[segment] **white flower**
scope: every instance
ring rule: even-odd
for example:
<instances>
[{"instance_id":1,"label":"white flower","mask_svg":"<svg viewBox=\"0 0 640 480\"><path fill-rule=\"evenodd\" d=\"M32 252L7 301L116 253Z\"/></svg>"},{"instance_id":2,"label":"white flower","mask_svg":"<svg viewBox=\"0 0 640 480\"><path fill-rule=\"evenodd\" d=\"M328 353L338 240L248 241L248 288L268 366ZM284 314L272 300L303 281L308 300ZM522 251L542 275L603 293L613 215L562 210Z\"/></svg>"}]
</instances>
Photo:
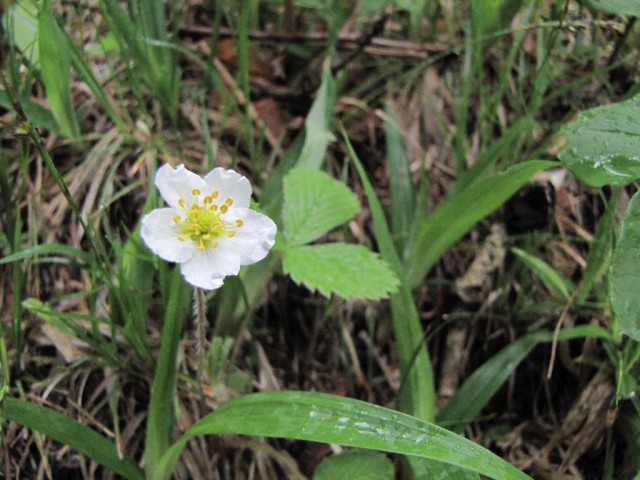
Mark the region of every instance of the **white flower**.
<instances>
[{"instance_id":1,"label":"white flower","mask_svg":"<svg viewBox=\"0 0 640 480\"><path fill-rule=\"evenodd\" d=\"M274 243L277 228L273 221L264 215L249 209L252 189L248 180L234 171L216 168L203 178L191 172L181 165L174 169L167 164L157 171L155 183L169 207L152 210L142 219L141 237L152 251L165 260L179 263L181 271L187 281L195 287L211 290L221 287L225 276L238 274L241 265L248 265L259 261L265 257Z\"/></svg>"}]
</instances>

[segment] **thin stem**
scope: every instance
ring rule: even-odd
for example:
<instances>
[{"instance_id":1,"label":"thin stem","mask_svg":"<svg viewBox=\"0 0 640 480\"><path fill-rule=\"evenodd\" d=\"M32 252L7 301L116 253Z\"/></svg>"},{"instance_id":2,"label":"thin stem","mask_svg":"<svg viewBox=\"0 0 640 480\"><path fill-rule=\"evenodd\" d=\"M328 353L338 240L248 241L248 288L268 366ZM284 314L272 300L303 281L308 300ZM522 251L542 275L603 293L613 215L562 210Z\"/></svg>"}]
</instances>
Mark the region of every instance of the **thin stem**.
<instances>
[{"instance_id":1,"label":"thin stem","mask_svg":"<svg viewBox=\"0 0 640 480\"><path fill-rule=\"evenodd\" d=\"M197 376L201 397L204 397L204 393L203 389L205 378L204 365L205 367L205 353L206 331L206 307L204 291L199 288L194 288L194 316L196 327L195 333L196 341L197 369Z\"/></svg>"}]
</instances>

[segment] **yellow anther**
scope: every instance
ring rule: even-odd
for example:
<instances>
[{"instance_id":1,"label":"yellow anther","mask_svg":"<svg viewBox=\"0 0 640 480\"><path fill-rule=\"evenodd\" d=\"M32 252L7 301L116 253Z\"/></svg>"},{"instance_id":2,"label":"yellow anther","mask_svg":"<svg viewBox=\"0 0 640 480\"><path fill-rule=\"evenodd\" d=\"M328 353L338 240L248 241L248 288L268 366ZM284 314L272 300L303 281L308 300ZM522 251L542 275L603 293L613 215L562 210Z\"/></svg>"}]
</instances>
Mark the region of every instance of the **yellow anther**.
<instances>
[{"instance_id":1,"label":"yellow anther","mask_svg":"<svg viewBox=\"0 0 640 480\"><path fill-rule=\"evenodd\" d=\"M236 223L237 227L239 228L243 226L243 220L239 219L237 219L235 223Z\"/></svg>"},{"instance_id":2,"label":"yellow anther","mask_svg":"<svg viewBox=\"0 0 640 480\"><path fill-rule=\"evenodd\" d=\"M200 208L197 204L193 204L191 207L191 208L192 211L196 211L200 209Z\"/></svg>"},{"instance_id":3,"label":"yellow anther","mask_svg":"<svg viewBox=\"0 0 640 480\"><path fill-rule=\"evenodd\" d=\"M235 236L235 231L229 231L228 233L228 237L231 238Z\"/></svg>"},{"instance_id":4,"label":"yellow anther","mask_svg":"<svg viewBox=\"0 0 640 480\"><path fill-rule=\"evenodd\" d=\"M214 199L218 198L219 194L219 192L220 191L216 190L212 192L211 197Z\"/></svg>"},{"instance_id":5,"label":"yellow anther","mask_svg":"<svg viewBox=\"0 0 640 480\"><path fill-rule=\"evenodd\" d=\"M184 207L185 206L185 202L181 197L178 201L178 203L180 207Z\"/></svg>"},{"instance_id":6,"label":"yellow anther","mask_svg":"<svg viewBox=\"0 0 640 480\"><path fill-rule=\"evenodd\" d=\"M180 215L177 215L173 217L173 220L175 224L176 224L180 223L181 219Z\"/></svg>"},{"instance_id":7,"label":"yellow anther","mask_svg":"<svg viewBox=\"0 0 640 480\"><path fill-rule=\"evenodd\" d=\"M195 196L201 195L199 194L201 193L199 189L196 188L192 190L192 194Z\"/></svg>"},{"instance_id":8,"label":"yellow anther","mask_svg":"<svg viewBox=\"0 0 640 480\"><path fill-rule=\"evenodd\" d=\"M211 203L212 201L212 200L211 196L206 196L204 199L204 203L207 204Z\"/></svg>"},{"instance_id":9,"label":"yellow anther","mask_svg":"<svg viewBox=\"0 0 640 480\"><path fill-rule=\"evenodd\" d=\"M202 235L202 239L206 241L210 240L212 237L213 236L209 233L207 233Z\"/></svg>"},{"instance_id":10,"label":"yellow anther","mask_svg":"<svg viewBox=\"0 0 640 480\"><path fill-rule=\"evenodd\" d=\"M233 200L232 198L228 198L225 200L225 204L229 206L231 206L233 204Z\"/></svg>"},{"instance_id":11,"label":"yellow anther","mask_svg":"<svg viewBox=\"0 0 640 480\"><path fill-rule=\"evenodd\" d=\"M216 204L212 204L214 205L211 205L210 209L215 212L216 211L218 210L218 206Z\"/></svg>"},{"instance_id":12,"label":"yellow anther","mask_svg":"<svg viewBox=\"0 0 640 480\"><path fill-rule=\"evenodd\" d=\"M220 206L220 210L222 213L226 213L228 209L228 207L225 203L224 205Z\"/></svg>"},{"instance_id":13,"label":"yellow anther","mask_svg":"<svg viewBox=\"0 0 640 480\"><path fill-rule=\"evenodd\" d=\"M180 242L185 242L185 240L184 236L181 235L177 237Z\"/></svg>"}]
</instances>

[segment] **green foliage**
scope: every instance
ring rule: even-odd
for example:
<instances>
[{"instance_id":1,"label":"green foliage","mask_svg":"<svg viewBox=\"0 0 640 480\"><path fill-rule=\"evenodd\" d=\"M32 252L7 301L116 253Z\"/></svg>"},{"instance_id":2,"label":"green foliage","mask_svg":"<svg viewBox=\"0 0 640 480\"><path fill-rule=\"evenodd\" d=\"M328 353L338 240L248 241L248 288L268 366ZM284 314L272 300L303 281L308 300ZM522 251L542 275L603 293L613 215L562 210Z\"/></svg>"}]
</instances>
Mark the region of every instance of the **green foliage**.
<instances>
[{"instance_id":1,"label":"green foliage","mask_svg":"<svg viewBox=\"0 0 640 480\"><path fill-rule=\"evenodd\" d=\"M396 244L402 251L407 236L411 229L412 222L415 215L416 194L409 166L409 161L404 144L404 140L396 125L391 109L387 108L386 137L386 157L389 168L389 173L391 200L391 225Z\"/></svg>"},{"instance_id":2,"label":"green foliage","mask_svg":"<svg viewBox=\"0 0 640 480\"><path fill-rule=\"evenodd\" d=\"M68 42L53 15L50 1L44 3L39 13L38 32L38 41L40 57L40 68L42 79L47 93L47 97L52 112L62 133L71 138L77 138L81 133L75 113L71 96L71 78L70 74L71 60Z\"/></svg>"},{"instance_id":3,"label":"green foliage","mask_svg":"<svg viewBox=\"0 0 640 480\"><path fill-rule=\"evenodd\" d=\"M580 113L576 121L565 128L561 135L566 136L567 145L560 154L560 158L567 168L583 182L592 187L601 187L605 185L626 185L640 177L640 120L640 94L630 99L619 103L597 107Z\"/></svg>"},{"instance_id":4,"label":"green foliage","mask_svg":"<svg viewBox=\"0 0 640 480\"><path fill-rule=\"evenodd\" d=\"M511 249L526 266L540 278L548 289L554 294L558 296L565 301L569 301L574 287L571 281L564 276L547 263L535 256L521 249L515 247Z\"/></svg>"},{"instance_id":5,"label":"green foliage","mask_svg":"<svg viewBox=\"0 0 640 480\"><path fill-rule=\"evenodd\" d=\"M471 0L471 10L472 28L476 38L486 37L499 31L508 28L514 16L520 8L522 4L522 0Z\"/></svg>"},{"instance_id":6,"label":"green foliage","mask_svg":"<svg viewBox=\"0 0 640 480\"><path fill-rule=\"evenodd\" d=\"M397 288L398 282L393 271L374 253L362 246L339 243L291 247L285 250L283 258L283 267L285 272L291 276L293 280L306 286L311 290L316 290L326 296L336 294L346 298L371 299L377 299L386 297Z\"/></svg>"},{"instance_id":7,"label":"green foliage","mask_svg":"<svg viewBox=\"0 0 640 480\"><path fill-rule=\"evenodd\" d=\"M321 84L312 107L305 120L305 137L303 146L297 161L296 166L300 168L319 169L324 161L328 145L336 139L330 129L330 123L334 107L336 102L337 88L336 82L332 74L328 60L323 67L322 72Z\"/></svg>"},{"instance_id":8,"label":"green foliage","mask_svg":"<svg viewBox=\"0 0 640 480\"><path fill-rule=\"evenodd\" d=\"M283 214L284 230L288 246L296 246L311 242L353 217L360 209L357 197L344 185L323 172L316 170L295 168L284 178L284 203Z\"/></svg>"},{"instance_id":9,"label":"green foliage","mask_svg":"<svg viewBox=\"0 0 640 480\"><path fill-rule=\"evenodd\" d=\"M0 417L10 420L40 432L54 439L75 449L79 452L107 467L128 480L143 480L145 477L143 472L128 455L121 456L113 443L87 426L80 423L65 415L48 408L23 400L6 396L0 400Z\"/></svg>"},{"instance_id":10,"label":"green foliage","mask_svg":"<svg viewBox=\"0 0 640 480\"><path fill-rule=\"evenodd\" d=\"M610 334L601 327L587 325L568 328L561 330L556 337L552 332L539 331L517 339L508 345L470 375L453 397L437 417L438 423L454 431L462 431L480 412L490 399L504 383L520 363L532 350L539 343L556 340L566 340L583 337L600 338L606 340L612 340Z\"/></svg>"},{"instance_id":11,"label":"green foliage","mask_svg":"<svg viewBox=\"0 0 640 480\"><path fill-rule=\"evenodd\" d=\"M485 178L478 178L461 190L457 190L445 198L432 214L416 223L415 229L405 255L405 262L409 284L413 286L417 286L442 254L465 234L478 222L494 211L508 199L537 171L555 166L554 162L536 161L528 161L513 166L504 171Z\"/></svg>"},{"instance_id":12,"label":"green foliage","mask_svg":"<svg viewBox=\"0 0 640 480\"><path fill-rule=\"evenodd\" d=\"M393 465L391 461L383 455L369 451L347 451L345 452L327 457L319 464L314 473L313 480L333 480L338 479L361 480L393 480Z\"/></svg>"},{"instance_id":13,"label":"green foliage","mask_svg":"<svg viewBox=\"0 0 640 480\"><path fill-rule=\"evenodd\" d=\"M308 246L302 246L316 239L349 219L359 211L359 203L356 196L344 185L323 172L306 168L293 168L284 180L284 205L283 210L284 236L287 244L283 254L283 269L295 281L326 296L336 294L346 298L376 299L385 297L397 287L397 280L393 271L371 251L361 246L336 243Z\"/></svg>"},{"instance_id":14,"label":"green foliage","mask_svg":"<svg viewBox=\"0 0 640 480\"><path fill-rule=\"evenodd\" d=\"M627 15L636 17L640 17L640 4L635 0L582 0L579 2L584 4L588 7L596 10L619 15Z\"/></svg>"},{"instance_id":15,"label":"green foliage","mask_svg":"<svg viewBox=\"0 0 640 480\"><path fill-rule=\"evenodd\" d=\"M622 224L622 229L619 240L614 252L611 263L609 282L611 301L611 305L621 331L635 340L640 342L640 280L639 276L640 256L640 194L636 193L630 202Z\"/></svg>"},{"instance_id":16,"label":"green foliage","mask_svg":"<svg viewBox=\"0 0 640 480\"><path fill-rule=\"evenodd\" d=\"M40 57L38 42L38 8L34 2L30 0L24 0L10 5L2 19L2 25L12 44L16 46L22 53L28 62L33 65L39 65Z\"/></svg>"},{"instance_id":17,"label":"green foliage","mask_svg":"<svg viewBox=\"0 0 640 480\"><path fill-rule=\"evenodd\" d=\"M436 425L406 414L354 399L312 392L288 392L280 391L251 394L229 401L194 424L163 456L154 476L149 480L164 480L170 477L180 452L188 440L198 435L225 434L255 435L322 442L402 454L435 460L501 480L530 479L527 475L479 445Z\"/></svg>"},{"instance_id":18,"label":"green foliage","mask_svg":"<svg viewBox=\"0 0 640 480\"><path fill-rule=\"evenodd\" d=\"M395 248L382 207L361 163L345 133L343 132L349 155L355 166L364 188L372 216L375 236L383 258L388 262L395 271L400 281L398 291L391 295L392 322L396 338L402 383L397 402L399 409L424 420L434 421L436 411L436 395L431 363L424 339L424 335L420 320L398 253Z\"/></svg>"}]
</instances>

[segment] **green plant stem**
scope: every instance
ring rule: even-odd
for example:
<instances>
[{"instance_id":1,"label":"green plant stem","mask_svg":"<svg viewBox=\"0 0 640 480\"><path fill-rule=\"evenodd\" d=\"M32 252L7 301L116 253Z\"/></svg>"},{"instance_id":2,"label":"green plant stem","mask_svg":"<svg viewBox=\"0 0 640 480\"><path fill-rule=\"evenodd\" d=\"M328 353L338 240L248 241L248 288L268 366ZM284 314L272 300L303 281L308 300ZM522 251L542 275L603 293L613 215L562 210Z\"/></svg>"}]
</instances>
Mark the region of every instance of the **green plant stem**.
<instances>
[{"instance_id":1,"label":"green plant stem","mask_svg":"<svg viewBox=\"0 0 640 480\"><path fill-rule=\"evenodd\" d=\"M153 478L160 458L169 447L173 425L174 414L173 407L176 388L176 358L184 321L188 312L188 304L184 300L189 288L179 271L174 271L171 286L171 293L168 301L156 370L152 387L147 424L145 451L145 467L147 478Z\"/></svg>"}]
</instances>

